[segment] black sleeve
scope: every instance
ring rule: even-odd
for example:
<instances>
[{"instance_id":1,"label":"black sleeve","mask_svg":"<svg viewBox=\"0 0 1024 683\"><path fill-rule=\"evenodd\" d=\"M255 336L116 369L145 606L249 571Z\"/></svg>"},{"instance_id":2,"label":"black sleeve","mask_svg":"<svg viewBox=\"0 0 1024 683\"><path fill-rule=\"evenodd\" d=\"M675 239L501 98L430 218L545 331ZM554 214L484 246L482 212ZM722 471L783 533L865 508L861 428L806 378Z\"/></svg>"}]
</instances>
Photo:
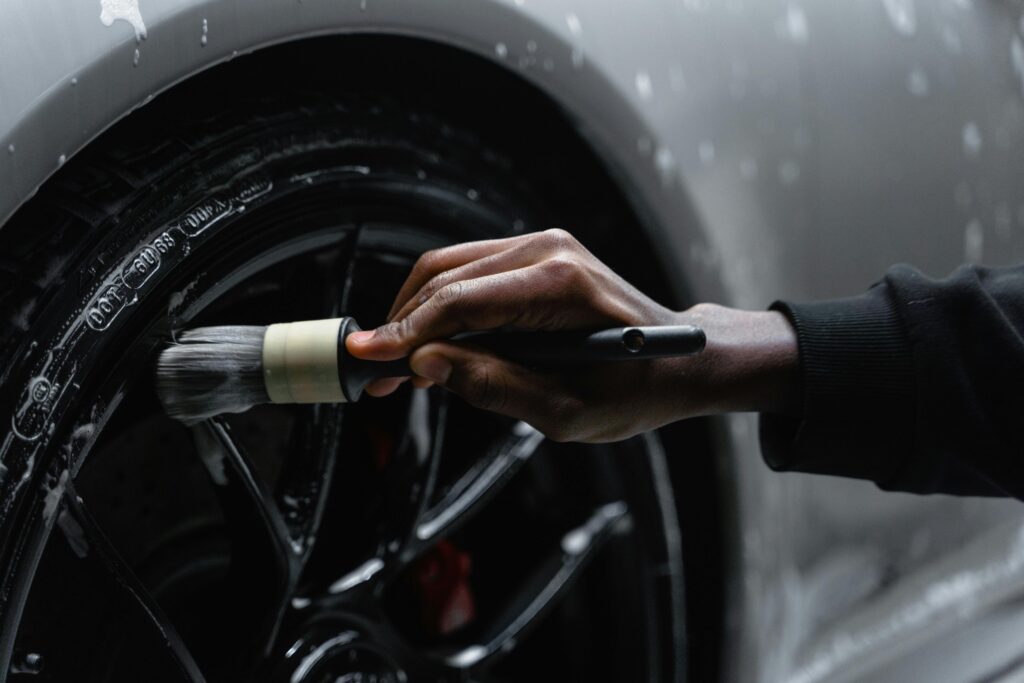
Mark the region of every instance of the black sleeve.
<instances>
[{"instance_id":1,"label":"black sleeve","mask_svg":"<svg viewBox=\"0 0 1024 683\"><path fill-rule=\"evenodd\" d=\"M870 479L886 490L969 495L1010 495L1024 500L1024 265L1008 268L961 267L945 280L932 280L907 265L891 267L883 280L859 297L806 304L777 302L771 307L787 315L797 331L802 379L803 412L801 418L762 414L759 428L764 459L772 468Z\"/></svg>"}]
</instances>

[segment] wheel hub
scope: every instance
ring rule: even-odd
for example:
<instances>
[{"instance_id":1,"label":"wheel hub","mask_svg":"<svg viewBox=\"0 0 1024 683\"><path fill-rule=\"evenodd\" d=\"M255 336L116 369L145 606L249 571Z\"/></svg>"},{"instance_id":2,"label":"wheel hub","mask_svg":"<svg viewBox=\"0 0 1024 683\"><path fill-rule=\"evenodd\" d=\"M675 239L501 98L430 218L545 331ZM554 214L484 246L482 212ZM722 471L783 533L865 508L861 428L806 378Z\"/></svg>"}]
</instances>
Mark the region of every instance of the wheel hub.
<instances>
[{"instance_id":1,"label":"wheel hub","mask_svg":"<svg viewBox=\"0 0 1024 683\"><path fill-rule=\"evenodd\" d=\"M299 652L305 652L290 675L289 680L294 683L403 683L409 679L396 660L362 632L354 629L342 629L332 636L313 640L300 640L293 647L292 658L298 657Z\"/></svg>"}]
</instances>

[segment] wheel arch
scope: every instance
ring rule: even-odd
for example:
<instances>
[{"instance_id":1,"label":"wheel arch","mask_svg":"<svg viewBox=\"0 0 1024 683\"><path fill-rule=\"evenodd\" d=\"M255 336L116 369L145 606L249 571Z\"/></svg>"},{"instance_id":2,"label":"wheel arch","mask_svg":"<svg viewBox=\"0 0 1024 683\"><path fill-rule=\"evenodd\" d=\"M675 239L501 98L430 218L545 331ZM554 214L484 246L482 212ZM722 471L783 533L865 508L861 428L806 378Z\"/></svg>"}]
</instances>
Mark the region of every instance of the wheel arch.
<instances>
[{"instance_id":1,"label":"wheel arch","mask_svg":"<svg viewBox=\"0 0 1024 683\"><path fill-rule=\"evenodd\" d=\"M407 3L372 0L279 3L272 0L238 3L211 0L148 0L134 19L123 8L138 7L138 1L115 3L104 1L60 13L42 3L6 4L0 11L0 25L18 28L7 33L0 49L0 147L0 186L0 226L68 160L115 123L159 96L171 96L178 84L245 54L262 52L315 36L374 37L387 41L402 36L452 48L452 55L492 67L492 72L557 105L529 126L562 125L593 152L628 199L637 227L651 243L666 247L653 250L676 303L690 300L697 289L705 299L723 292L721 280L711 266L694 276L693 254L701 254L708 242L674 166L656 158L661 136L622 80L616 51L600 50L581 39L577 14L557 12L558 6L535 8L493 0L476 3ZM364 64L346 64L343 68L364 69ZM105 7L122 7L122 15ZM463 95L473 98L476 88Z\"/></svg>"}]
</instances>

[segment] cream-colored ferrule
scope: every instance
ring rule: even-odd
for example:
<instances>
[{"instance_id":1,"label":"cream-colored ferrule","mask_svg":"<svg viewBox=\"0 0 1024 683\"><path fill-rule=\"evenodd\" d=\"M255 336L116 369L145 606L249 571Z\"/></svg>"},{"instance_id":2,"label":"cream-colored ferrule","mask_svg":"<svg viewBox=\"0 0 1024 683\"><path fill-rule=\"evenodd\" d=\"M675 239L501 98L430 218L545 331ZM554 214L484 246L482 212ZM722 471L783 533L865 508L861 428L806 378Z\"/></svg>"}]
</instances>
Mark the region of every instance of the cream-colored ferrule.
<instances>
[{"instance_id":1,"label":"cream-colored ferrule","mask_svg":"<svg viewBox=\"0 0 1024 683\"><path fill-rule=\"evenodd\" d=\"M338 348L341 319L306 321L270 325L265 332L263 348L263 366L265 386L272 403L331 403L346 402L339 380L338 367Z\"/></svg>"}]
</instances>

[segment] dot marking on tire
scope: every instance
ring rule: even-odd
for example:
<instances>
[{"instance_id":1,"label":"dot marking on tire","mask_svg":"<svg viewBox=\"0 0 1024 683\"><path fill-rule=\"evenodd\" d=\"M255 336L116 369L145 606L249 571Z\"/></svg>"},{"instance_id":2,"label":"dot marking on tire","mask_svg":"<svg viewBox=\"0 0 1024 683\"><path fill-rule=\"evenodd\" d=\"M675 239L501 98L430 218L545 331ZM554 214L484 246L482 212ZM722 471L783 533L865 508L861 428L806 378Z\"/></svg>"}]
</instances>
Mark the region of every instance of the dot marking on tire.
<instances>
[{"instance_id":1,"label":"dot marking on tire","mask_svg":"<svg viewBox=\"0 0 1024 683\"><path fill-rule=\"evenodd\" d=\"M168 224L166 228L114 267L78 315L68 321L60 338L52 342L21 392L12 420L10 434L21 441L34 442L43 436L51 415L69 387L73 387L78 367L76 359L56 350L72 348L85 332L104 332L121 313L138 302L146 287L157 272L187 255L190 250L190 239L202 234L212 225L229 215L242 212L248 204L272 190L273 182L263 174L255 174L195 206Z\"/></svg>"}]
</instances>

